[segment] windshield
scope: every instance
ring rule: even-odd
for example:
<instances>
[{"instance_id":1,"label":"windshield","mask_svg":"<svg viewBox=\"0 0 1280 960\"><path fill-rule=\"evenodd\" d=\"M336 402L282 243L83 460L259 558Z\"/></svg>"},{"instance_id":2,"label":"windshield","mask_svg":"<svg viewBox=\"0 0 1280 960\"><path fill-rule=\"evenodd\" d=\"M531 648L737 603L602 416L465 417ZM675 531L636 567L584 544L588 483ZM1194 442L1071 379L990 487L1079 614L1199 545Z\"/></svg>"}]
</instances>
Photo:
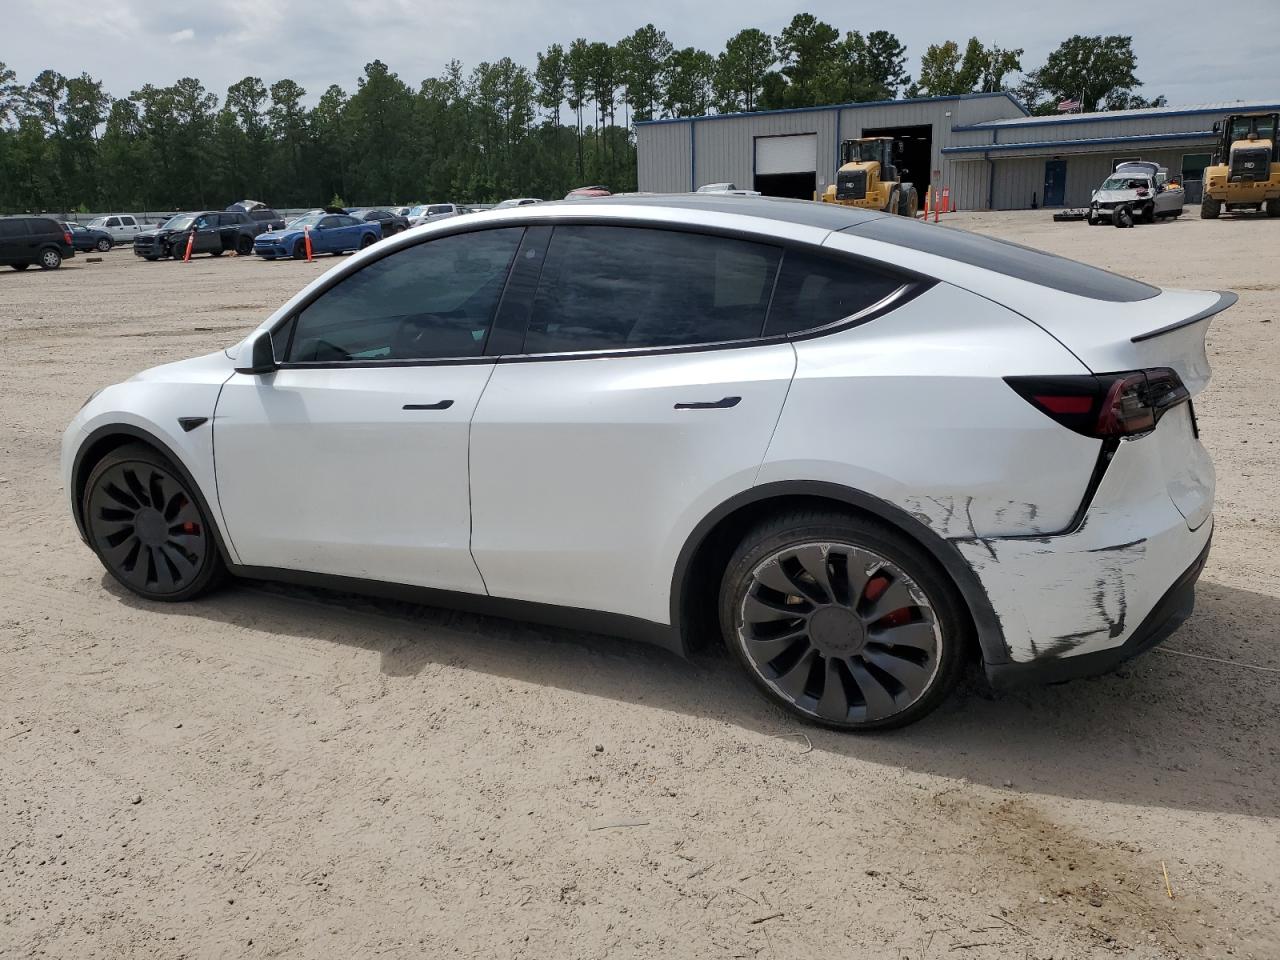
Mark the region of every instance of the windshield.
<instances>
[{"instance_id":1,"label":"windshield","mask_svg":"<svg viewBox=\"0 0 1280 960\"><path fill-rule=\"evenodd\" d=\"M99 217L90 221L88 225L90 227L96 227L100 228L104 226L106 222L107 217Z\"/></svg>"},{"instance_id":2,"label":"windshield","mask_svg":"<svg viewBox=\"0 0 1280 960\"><path fill-rule=\"evenodd\" d=\"M844 144L844 162L875 162L880 160L883 152L883 141L875 140L867 141L849 141Z\"/></svg>"},{"instance_id":3,"label":"windshield","mask_svg":"<svg viewBox=\"0 0 1280 960\"><path fill-rule=\"evenodd\" d=\"M1259 140L1274 140L1276 135L1275 126L1275 119L1272 115L1264 117L1237 117L1231 125L1230 138L1231 142L1248 139L1251 131L1255 131Z\"/></svg>"},{"instance_id":4,"label":"windshield","mask_svg":"<svg viewBox=\"0 0 1280 960\"><path fill-rule=\"evenodd\" d=\"M408 216L413 217L417 217L422 215L427 211L428 206L424 204L422 205L417 205L411 208L408 212Z\"/></svg>"},{"instance_id":5,"label":"windshield","mask_svg":"<svg viewBox=\"0 0 1280 960\"><path fill-rule=\"evenodd\" d=\"M1106 180L1102 186L1102 190L1134 190L1144 188L1149 188L1151 182L1145 178L1126 176L1112 176Z\"/></svg>"},{"instance_id":6,"label":"windshield","mask_svg":"<svg viewBox=\"0 0 1280 960\"><path fill-rule=\"evenodd\" d=\"M192 215L180 214L172 217L163 224L161 229L178 231L186 229L191 226L193 219Z\"/></svg>"},{"instance_id":7,"label":"windshield","mask_svg":"<svg viewBox=\"0 0 1280 960\"><path fill-rule=\"evenodd\" d=\"M317 226L324 215L323 213L310 213L297 218L288 224L288 229L300 229Z\"/></svg>"}]
</instances>

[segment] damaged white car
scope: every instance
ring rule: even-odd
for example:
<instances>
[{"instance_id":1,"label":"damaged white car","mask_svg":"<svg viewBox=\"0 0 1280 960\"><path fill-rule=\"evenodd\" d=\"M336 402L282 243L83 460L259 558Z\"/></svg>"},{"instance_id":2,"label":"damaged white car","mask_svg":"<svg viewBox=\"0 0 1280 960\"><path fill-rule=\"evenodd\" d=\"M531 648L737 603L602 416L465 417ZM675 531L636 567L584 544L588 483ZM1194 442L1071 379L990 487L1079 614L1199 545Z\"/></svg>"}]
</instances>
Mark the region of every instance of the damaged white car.
<instances>
[{"instance_id":1,"label":"damaged white car","mask_svg":"<svg viewBox=\"0 0 1280 960\"><path fill-rule=\"evenodd\" d=\"M1137 222L1154 223L1157 219L1178 217L1182 214L1185 203L1185 193L1180 185L1169 180L1167 170L1152 162L1135 161L1119 165L1092 196L1087 218L1090 225L1111 224L1118 227L1131 227Z\"/></svg>"},{"instance_id":2,"label":"damaged white car","mask_svg":"<svg viewBox=\"0 0 1280 960\"><path fill-rule=\"evenodd\" d=\"M230 575L323 585L637 637L680 652L720 638L765 695L800 717L846 730L913 722L942 702L968 659L980 660L995 686L1066 679L1104 671L1162 640L1189 614L1211 536L1214 470L1199 437L1193 401L1210 379L1204 338L1212 318L1235 301L1234 293L1166 290L1023 247L872 211L812 202L714 195L606 197L587 203L548 203L458 217L403 232L340 263L284 304L236 347L145 372L93 395L68 426L62 445L63 480L77 528L113 578L148 601L187 601Z\"/></svg>"}]
</instances>

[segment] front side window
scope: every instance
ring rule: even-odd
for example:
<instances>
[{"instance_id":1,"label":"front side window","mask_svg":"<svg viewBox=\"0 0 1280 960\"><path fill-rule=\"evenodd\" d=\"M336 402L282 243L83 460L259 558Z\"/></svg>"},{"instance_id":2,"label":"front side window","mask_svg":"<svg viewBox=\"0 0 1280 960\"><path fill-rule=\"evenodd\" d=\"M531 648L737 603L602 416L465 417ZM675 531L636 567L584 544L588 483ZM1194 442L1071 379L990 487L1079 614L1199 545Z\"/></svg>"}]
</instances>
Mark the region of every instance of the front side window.
<instances>
[{"instance_id":1,"label":"front side window","mask_svg":"<svg viewBox=\"0 0 1280 960\"><path fill-rule=\"evenodd\" d=\"M783 335L830 325L854 315L883 300L905 284L902 278L850 259L790 249L785 253L765 330L766 336Z\"/></svg>"},{"instance_id":2,"label":"front side window","mask_svg":"<svg viewBox=\"0 0 1280 960\"><path fill-rule=\"evenodd\" d=\"M761 335L781 251L771 245L735 239L656 229L606 226L557 226L548 248L524 347L526 353L651 348L740 340Z\"/></svg>"},{"instance_id":3,"label":"front side window","mask_svg":"<svg viewBox=\"0 0 1280 960\"><path fill-rule=\"evenodd\" d=\"M119 218L111 217L106 222L106 227L120 227L120 222Z\"/></svg>"},{"instance_id":4,"label":"front side window","mask_svg":"<svg viewBox=\"0 0 1280 960\"><path fill-rule=\"evenodd\" d=\"M297 316L286 358L291 362L331 362L382 360L418 360L473 357L481 355L523 228L503 228L444 237L410 247L374 261L322 294Z\"/></svg>"}]
</instances>

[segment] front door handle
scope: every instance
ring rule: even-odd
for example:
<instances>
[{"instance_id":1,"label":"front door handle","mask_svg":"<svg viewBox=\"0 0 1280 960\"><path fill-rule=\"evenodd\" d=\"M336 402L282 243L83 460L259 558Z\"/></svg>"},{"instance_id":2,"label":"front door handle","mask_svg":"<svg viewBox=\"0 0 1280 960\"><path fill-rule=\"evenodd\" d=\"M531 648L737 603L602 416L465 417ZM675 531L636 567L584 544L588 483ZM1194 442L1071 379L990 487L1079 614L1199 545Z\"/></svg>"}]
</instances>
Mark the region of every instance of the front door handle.
<instances>
[{"instance_id":1,"label":"front door handle","mask_svg":"<svg viewBox=\"0 0 1280 960\"><path fill-rule=\"evenodd\" d=\"M677 402L674 406L675 410L718 409L732 408L741 401L741 397L737 396L729 396L717 401L685 402Z\"/></svg>"},{"instance_id":2,"label":"front door handle","mask_svg":"<svg viewBox=\"0 0 1280 960\"><path fill-rule=\"evenodd\" d=\"M442 400L434 403L426 404L404 404L403 410L444 410L450 408L453 404L454 400Z\"/></svg>"}]
</instances>

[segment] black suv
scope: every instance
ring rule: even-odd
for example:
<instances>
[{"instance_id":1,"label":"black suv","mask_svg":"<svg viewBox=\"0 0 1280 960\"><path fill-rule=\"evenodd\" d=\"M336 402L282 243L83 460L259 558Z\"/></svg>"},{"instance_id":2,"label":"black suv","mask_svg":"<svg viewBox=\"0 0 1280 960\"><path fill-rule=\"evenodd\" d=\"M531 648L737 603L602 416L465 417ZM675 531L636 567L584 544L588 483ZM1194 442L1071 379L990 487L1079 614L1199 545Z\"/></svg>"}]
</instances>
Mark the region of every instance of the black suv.
<instances>
[{"instance_id":1,"label":"black suv","mask_svg":"<svg viewBox=\"0 0 1280 960\"><path fill-rule=\"evenodd\" d=\"M66 230L55 220L41 217L16 217L0 219L0 264L11 265L15 270L22 271L34 264L39 264L42 269L57 269L64 259L74 258L75 252L70 232Z\"/></svg>"},{"instance_id":2,"label":"black suv","mask_svg":"<svg viewBox=\"0 0 1280 960\"><path fill-rule=\"evenodd\" d=\"M191 244L191 254L206 253L216 257L230 250L244 255L252 252L254 237L266 229L266 224L257 222L246 212L214 211L199 211L191 213L176 214L158 228L138 233L133 240L133 250L136 255L152 261L165 257L181 259L185 256L189 237L193 237Z\"/></svg>"}]
</instances>

